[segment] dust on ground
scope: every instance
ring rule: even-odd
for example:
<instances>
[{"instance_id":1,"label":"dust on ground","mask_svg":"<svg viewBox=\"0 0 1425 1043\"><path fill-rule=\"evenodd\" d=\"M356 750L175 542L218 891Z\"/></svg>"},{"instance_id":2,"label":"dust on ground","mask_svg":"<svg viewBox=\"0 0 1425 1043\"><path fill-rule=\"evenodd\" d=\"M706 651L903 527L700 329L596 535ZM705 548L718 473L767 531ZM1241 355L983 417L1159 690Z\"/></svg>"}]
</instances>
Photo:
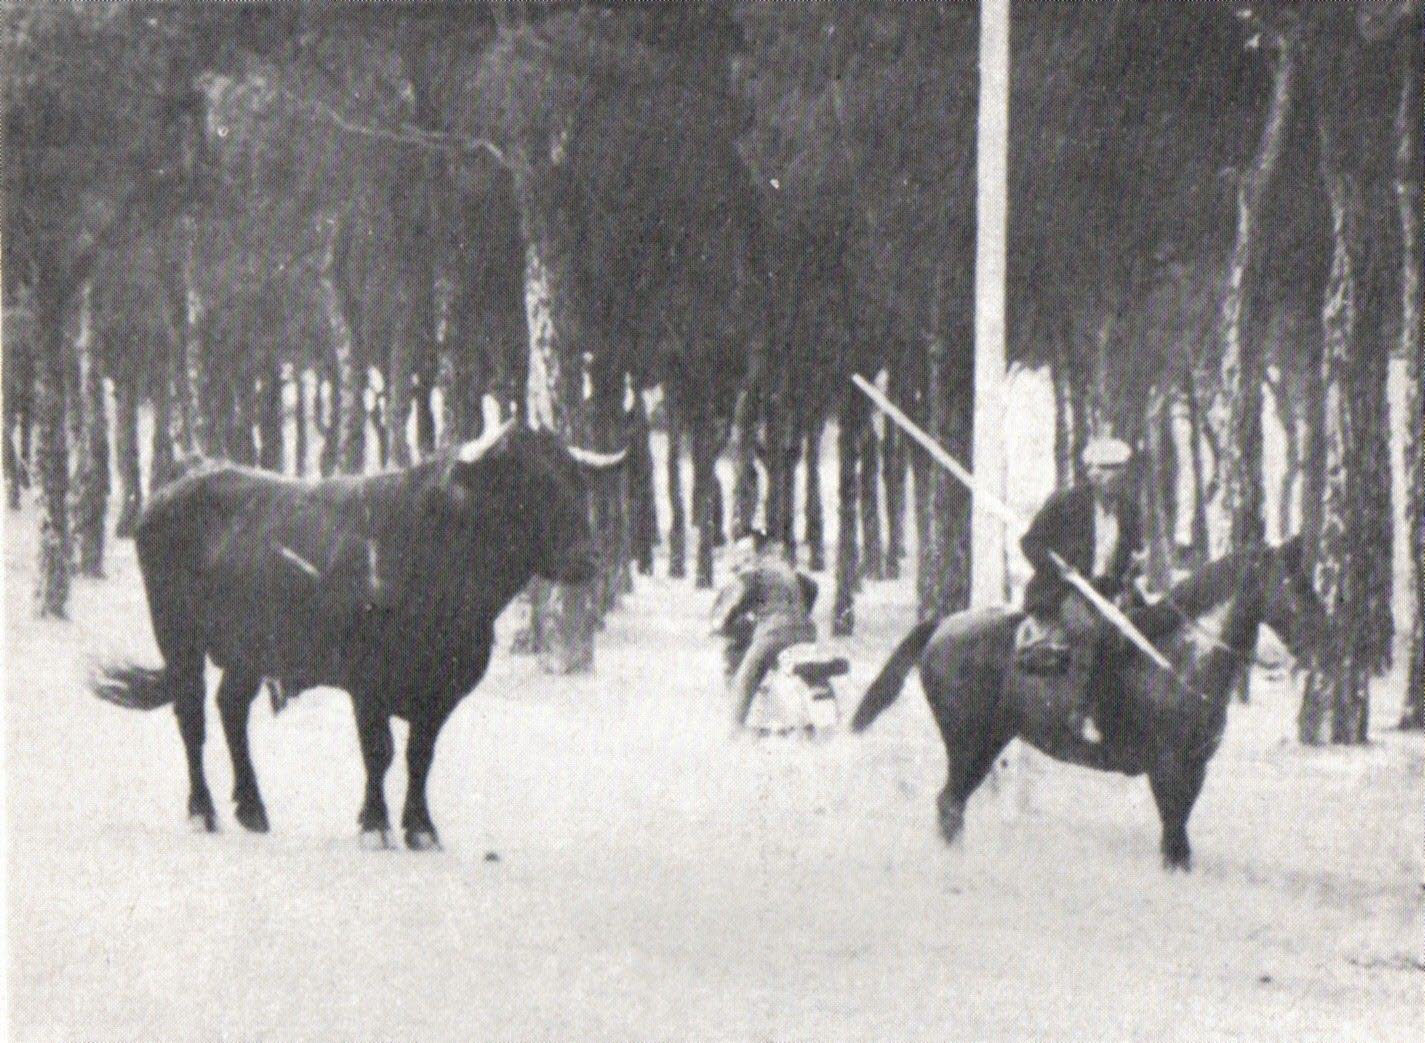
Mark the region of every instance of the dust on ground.
<instances>
[{"instance_id":1,"label":"dust on ground","mask_svg":"<svg viewBox=\"0 0 1425 1043\"><path fill-rule=\"evenodd\" d=\"M104 657L157 658L130 544L116 545L106 582L79 581L68 624L30 618L34 519L26 512L6 524L8 859L11 1033L20 1040L408 1040L1425 1039L1420 840L1425 744L1393 730L1402 682L1380 686L1371 748L1304 750L1292 738L1297 697L1283 679L1257 675L1252 705L1237 707L1190 824L1197 870L1169 877L1159 869L1157 818L1145 782L1062 766L1011 747L1008 770L971 800L964 844L946 849L933 824L945 755L915 680L866 737L837 736L827 743L729 741L717 646L705 636L711 594L662 579L645 580L599 638L596 676L549 678L507 651L515 613L506 613L491 673L444 728L429 788L443 853L361 852L354 825L363 781L348 698L332 689L309 692L275 718L264 699L253 709L252 750L274 832L248 836L231 818L229 763L210 697L207 766L223 829L216 837L187 832L184 758L171 712L139 714L99 702L86 691L87 670ZM908 583L873 585L862 599L842 703L852 703L912 620ZM386 790L398 809L405 781L399 755Z\"/></svg>"}]
</instances>

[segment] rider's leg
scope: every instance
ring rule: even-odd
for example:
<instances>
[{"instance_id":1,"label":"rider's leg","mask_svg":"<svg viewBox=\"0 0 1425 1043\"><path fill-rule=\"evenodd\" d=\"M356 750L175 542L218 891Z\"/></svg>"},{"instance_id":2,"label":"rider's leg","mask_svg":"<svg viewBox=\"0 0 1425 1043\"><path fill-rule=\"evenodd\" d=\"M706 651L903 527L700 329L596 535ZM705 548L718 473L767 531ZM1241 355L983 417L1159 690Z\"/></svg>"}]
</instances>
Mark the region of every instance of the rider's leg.
<instances>
[{"instance_id":1,"label":"rider's leg","mask_svg":"<svg viewBox=\"0 0 1425 1043\"><path fill-rule=\"evenodd\" d=\"M1062 624L1072 651L1075 666L1085 675L1079 699L1074 709L1073 728L1084 741L1097 744L1103 741L1100 707L1096 697L1103 678L1103 669L1106 665L1106 640L1097 616L1080 595L1071 593L1065 600L1061 610Z\"/></svg>"},{"instance_id":2,"label":"rider's leg","mask_svg":"<svg viewBox=\"0 0 1425 1043\"><path fill-rule=\"evenodd\" d=\"M788 620L768 620L759 624L748 649L730 682L734 706L734 727L740 729L744 724L759 687L780 652L793 644L815 639L815 631L809 622L796 622Z\"/></svg>"}]
</instances>

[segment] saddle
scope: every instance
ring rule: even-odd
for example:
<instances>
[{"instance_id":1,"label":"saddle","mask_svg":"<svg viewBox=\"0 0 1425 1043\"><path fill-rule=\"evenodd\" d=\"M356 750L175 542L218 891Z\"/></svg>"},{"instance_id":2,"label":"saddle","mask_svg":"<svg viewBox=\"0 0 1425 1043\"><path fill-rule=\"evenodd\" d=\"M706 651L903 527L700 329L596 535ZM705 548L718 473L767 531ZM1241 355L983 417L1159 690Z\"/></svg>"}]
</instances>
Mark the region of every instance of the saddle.
<instances>
[{"instance_id":1,"label":"saddle","mask_svg":"<svg viewBox=\"0 0 1425 1043\"><path fill-rule=\"evenodd\" d=\"M1046 625L1032 616L1026 616L1016 631L1014 650L1016 668L1029 675L1041 677L1053 677L1062 676L1068 672L1072 664L1072 655L1067 633L1061 622L1055 621Z\"/></svg>"},{"instance_id":2,"label":"saddle","mask_svg":"<svg viewBox=\"0 0 1425 1043\"><path fill-rule=\"evenodd\" d=\"M785 735L799 732L811 737L824 736L839 723L839 709L830 680L849 672L849 661L843 656L835 655L812 641L790 646L779 653L776 663L763 682L761 694L755 705L751 729L765 735Z\"/></svg>"},{"instance_id":3,"label":"saddle","mask_svg":"<svg viewBox=\"0 0 1425 1043\"><path fill-rule=\"evenodd\" d=\"M832 678L844 675L849 672L849 662L845 657L835 656L828 658L823 655L814 654L810 657L790 664L789 670L811 687L823 687Z\"/></svg>"}]
</instances>

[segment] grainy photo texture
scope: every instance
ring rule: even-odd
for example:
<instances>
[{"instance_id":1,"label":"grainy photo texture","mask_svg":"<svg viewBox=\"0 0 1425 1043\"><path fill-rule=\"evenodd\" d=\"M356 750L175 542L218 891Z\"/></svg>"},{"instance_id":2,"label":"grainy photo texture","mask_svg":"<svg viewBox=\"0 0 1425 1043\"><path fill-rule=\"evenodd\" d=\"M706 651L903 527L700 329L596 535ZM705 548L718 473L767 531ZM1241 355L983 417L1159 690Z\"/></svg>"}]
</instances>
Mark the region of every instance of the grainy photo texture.
<instances>
[{"instance_id":1,"label":"grainy photo texture","mask_svg":"<svg viewBox=\"0 0 1425 1043\"><path fill-rule=\"evenodd\" d=\"M1416 1040L1425 1037L1425 738L1421 184L1423 0L518 0L2 1L4 788L8 1038L24 1041Z\"/></svg>"}]
</instances>

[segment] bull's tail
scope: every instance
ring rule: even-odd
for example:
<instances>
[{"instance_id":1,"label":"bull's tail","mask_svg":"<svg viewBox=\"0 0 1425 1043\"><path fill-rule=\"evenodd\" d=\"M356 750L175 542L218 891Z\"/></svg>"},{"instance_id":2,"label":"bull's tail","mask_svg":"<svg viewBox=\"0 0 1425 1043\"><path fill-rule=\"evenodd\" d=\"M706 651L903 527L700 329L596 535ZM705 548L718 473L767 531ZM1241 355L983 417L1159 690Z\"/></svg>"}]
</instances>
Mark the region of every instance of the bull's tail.
<instances>
[{"instance_id":1,"label":"bull's tail","mask_svg":"<svg viewBox=\"0 0 1425 1043\"><path fill-rule=\"evenodd\" d=\"M916 625L896 648L866 692L852 719L851 729L858 734L868 728L878 715L896 700L912 667L916 664L937 627L938 620L928 619Z\"/></svg>"},{"instance_id":2,"label":"bull's tail","mask_svg":"<svg viewBox=\"0 0 1425 1043\"><path fill-rule=\"evenodd\" d=\"M104 668L91 680L91 687L95 695L106 701L125 708L148 711L173 703L175 699L175 686L169 670L128 665L124 666Z\"/></svg>"}]
</instances>

